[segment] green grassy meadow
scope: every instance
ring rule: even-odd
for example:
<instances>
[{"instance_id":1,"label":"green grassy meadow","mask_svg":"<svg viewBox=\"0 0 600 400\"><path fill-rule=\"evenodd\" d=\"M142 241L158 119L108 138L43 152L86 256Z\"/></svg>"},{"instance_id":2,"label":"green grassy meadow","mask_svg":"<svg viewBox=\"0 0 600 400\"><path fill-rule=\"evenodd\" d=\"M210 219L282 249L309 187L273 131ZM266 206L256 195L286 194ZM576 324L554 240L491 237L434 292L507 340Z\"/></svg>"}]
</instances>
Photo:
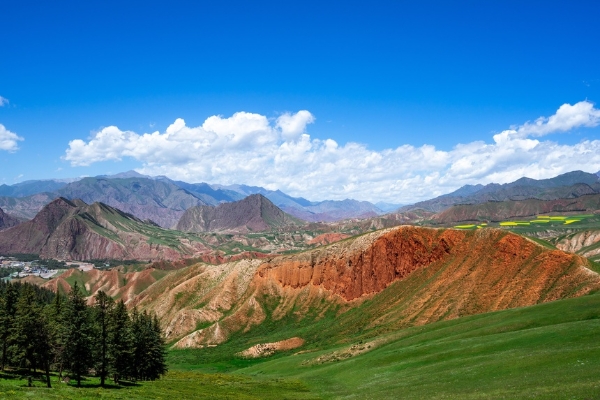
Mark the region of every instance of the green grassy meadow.
<instances>
[{"instance_id":1,"label":"green grassy meadow","mask_svg":"<svg viewBox=\"0 0 600 400\"><path fill-rule=\"evenodd\" d=\"M329 357L336 349L331 349L282 357L241 369L235 373L259 377L275 377L299 379L325 398L358 399L365 398L491 399L504 398L589 399L600 398L600 295L596 294L574 299L563 300L529 307L467 317L398 331L381 338L387 342L370 351L353 357L344 358L344 349L337 348L338 357ZM338 361L318 363L319 356Z\"/></svg>"},{"instance_id":2,"label":"green grassy meadow","mask_svg":"<svg viewBox=\"0 0 600 400\"><path fill-rule=\"evenodd\" d=\"M44 382L38 379L33 380L33 387L27 387L27 379L21 379L19 375L5 374L0 373L0 399L23 398L52 399L166 399L174 400L185 399L239 399L243 400L264 399L321 399L316 393L310 391L306 384L298 380L274 378L264 378L230 374L203 373L197 372L176 370L168 373L165 377L157 381L126 384L121 386L109 384L104 388L100 387L98 378L89 378L82 382L82 388L77 388L72 384L59 383L57 376L52 377L52 388L47 388Z\"/></svg>"},{"instance_id":3,"label":"green grassy meadow","mask_svg":"<svg viewBox=\"0 0 600 400\"><path fill-rule=\"evenodd\" d=\"M17 375L4 374L0 380L0 398L85 399L182 398L243 399L480 399L600 399L600 293L586 296L528 307L478 315L395 331L364 341L356 339L346 344L320 347L305 347L264 359L246 360L231 355L232 347L227 345L209 349L171 351L169 355L170 372L161 380L120 387L99 388L97 378L88 378L81 389L53 380L53 389L47 389L42 381L36 380L32 389ZM264 332L264 341L277 339ZM353 354L351 348L367 350ZM289 333L294 334L294 327L288 327ZM324 336L321 343L329 343Z\"/></svg>"}]
</instances>

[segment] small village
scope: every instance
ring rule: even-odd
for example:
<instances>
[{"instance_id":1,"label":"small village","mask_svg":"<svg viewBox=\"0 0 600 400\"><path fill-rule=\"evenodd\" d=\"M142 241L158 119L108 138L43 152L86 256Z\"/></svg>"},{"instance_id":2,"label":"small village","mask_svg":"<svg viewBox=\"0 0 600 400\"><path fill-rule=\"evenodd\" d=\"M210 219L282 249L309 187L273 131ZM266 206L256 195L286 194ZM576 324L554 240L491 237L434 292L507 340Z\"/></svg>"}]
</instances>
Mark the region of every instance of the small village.
<instances>
[{"instance_id":1,"label":"small village","mask_svg":"<svg viewBox=\"0 0 600 400\"><path fill-rule=\"evenodd\" d=\"M54 264L59 264L60 268L48 268L48 260L40 260L24 261L20 260L15 257L5 256L0 256L0 278L6 281L23 278L29 276L37 276L45 279L49 279L66 269L71 268L76 268L82 271L88 271L94 268L93 263L74 261L56 261L52 260Z\"/></svg>"}]
</instances>

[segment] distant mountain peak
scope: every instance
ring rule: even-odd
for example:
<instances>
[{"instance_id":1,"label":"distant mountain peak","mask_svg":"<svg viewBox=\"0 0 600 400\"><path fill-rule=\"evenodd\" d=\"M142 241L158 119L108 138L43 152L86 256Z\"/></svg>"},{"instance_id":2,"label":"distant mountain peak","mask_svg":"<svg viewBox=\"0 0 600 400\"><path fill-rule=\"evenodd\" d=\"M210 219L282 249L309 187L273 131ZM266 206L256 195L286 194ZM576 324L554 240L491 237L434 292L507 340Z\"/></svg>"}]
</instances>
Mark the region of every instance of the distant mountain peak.
<instances>
[{"instance_id":1,"label":"distant mountain peak","mask_svg":"<svg viewBox=\"0 0 600 400\"><path fill-rule=\"evenodd\" d=\"M266 231L279 227L302 224L302 222L281 210L267 198L261 194L254 194L235 202L221 204L217 206L199 206L188 209L181 218L177 225L178 230L190 232L241 232L239 233Z\"/></svg>"},{"instance_id":2,"label":"distant mountain peak","mask_svg":"<svg viewBox=\"0 0 600 400\"><path fill-rule=\"evenodd\" d=\"M150 176L141 174L134 170L131 170L127 171L111 175L99 175L95 177L98 178L107 178L111 179L118 178L142 178L153 179Z\"/></svg>"}]
</instances>

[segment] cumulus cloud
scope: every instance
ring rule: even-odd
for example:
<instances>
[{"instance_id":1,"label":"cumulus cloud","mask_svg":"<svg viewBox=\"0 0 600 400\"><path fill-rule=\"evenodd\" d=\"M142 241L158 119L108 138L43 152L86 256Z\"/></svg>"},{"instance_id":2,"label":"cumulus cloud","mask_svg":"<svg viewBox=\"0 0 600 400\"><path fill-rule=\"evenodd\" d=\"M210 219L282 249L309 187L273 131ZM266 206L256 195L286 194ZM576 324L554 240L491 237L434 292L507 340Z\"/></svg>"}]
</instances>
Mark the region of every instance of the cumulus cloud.
<instances>
[{"instance_id":1,"label":"cumulus cloud","mask_svg":"<svg viewBox=\"0 0 600 400\"><path fill-rule=\"evenodd\" d=\"M239 112L230 117L211 116L199 127L188 127L183 119L178 119L164 131L140 134L130 131L122 131L114 126L103 128L86 141L78 139L71 141L64 157L75 166L84 166L100 161L131 157L142 162L139 172L151 175L163 175L186 181L228 184L241 183L263 186L270 189L280 189L294 196L303 196L313 200L354 198L364 200L409 203L447 193L465 184L513 181L523 176L539 179L578 169L600 171L600 140L586 140L574 145L565 145L549 140L540 140L541 136L582 127L592 127L600 125L600 111L590 102L584 101L573 105L565 104L553 115L517 126L493 136L493 142L479 141L457 145L449 151L438 150L432 145L415 146L405 145L375 152L364 145L352 142L340 144L333 140L311 138L305 127L316 120L308 110L283 114L273 121L259 114Z\"/></svg>"},{"instance_id":2,"label":"cumulus cloud","mask_svg":"<svg viewBox=\"0 0 600 400\"><path fill-rule=\"evenodd\" d=\"M280 128L284 140L295 140L303 133L305 133L306 125L314 122L315 118L311 113L305 110L302 110L295 114L286 113L277 118L276 127Z\"/></svg>"},{"instance_id":3,"label":"cumulus cloud","mask_svg":"<svg viewBox=\"0 0 600 400\"><path fill-rule=\"evenodd\" d=\"M5 128L4 125L0 124L0 150L3 150L11 152L15 152L18 148L18 141L24 140L23 138Z\"/></svg>"},{"instance_id":4,"label":"cumulus cloud","mask_svg":"<svg viewBox=\"0 0 600 400\"><path fill-rule=\"evenodd\" d=\"M595 108L593 103L586 101L582 101L572 105L568 104L564 104L559 108L555 114L549 117L540 117L532 123L528 122L516 128L506 130L494 136L496 142L504 140L509 137L514 138L524 138L528 136L537 136L537 137L560 132L566 132L579 127L594 127L600 125L600 110Z\"/></svg>"},{"instance_id":5,"label":"cumulus cloud","mask_svg":"<svg viewBox=\"0 0 600 400\"><path fill-rule=\"evenodd\" d=\"M9 100L1 96L0 97L0 107L2 107L9 104Z\"/></svg>"}]
</instances>

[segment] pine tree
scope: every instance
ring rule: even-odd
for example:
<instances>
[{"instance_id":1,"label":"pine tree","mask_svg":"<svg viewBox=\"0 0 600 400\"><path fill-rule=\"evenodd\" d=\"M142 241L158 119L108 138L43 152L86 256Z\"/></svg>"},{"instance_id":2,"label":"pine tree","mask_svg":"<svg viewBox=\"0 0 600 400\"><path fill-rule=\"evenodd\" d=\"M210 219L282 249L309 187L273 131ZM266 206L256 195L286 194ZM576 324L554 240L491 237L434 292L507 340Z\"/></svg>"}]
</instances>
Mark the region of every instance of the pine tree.
<instances>
[{"instance_id":1,"label":"pine tree","mask_svg":"<svg viewBox=\"0 0 600 400\"><path fill-rule=\"evenodd\" d=\"M91 325L88 310L83 296L76 281L71 291L65 308L64 321L64 350L63 355L65 365L70 372L74 374L77 381L77 386L80 387L82 376L87 373L93 363L92 352L92 336Z\"/></svg>"},{"instance_id":2,"label":"pine tree","mask_svg":"<svg viewBox=\"0 0 600 400\"><path fill-rule=\"evenodd\" d=\"M153 380L157 379L167 371L165 360L164 340L157 316L152 317L146 311L139 313L134 309L132 316L132 328L134 340L134 364L136 368L135 374L135 378L141 380Z\"/></svg>"},{"instance_id":3,"label":"pine tree","mask_svg":"<svg viewBox=\"0 0 600 400\"><path fill-rule=\"evenodd\" d=\"M101 386L105 387L105 380L108 373L108 340L110 316L114 303L113 299L108 296L104 291L99 291L95 297L94 313L96 325L95 327L97 339L95 349L97 363L96 367L101 380Z\"/></svg>"},{"instance_id":4,"label":"pine tree","mask_svg":"<svg viewBox=\"0 0 600 400\"><path fill-rule=\"evenodd\" d=\"M115 384L119 384L120 380L125 377L131 376L132 365L132 361L133 340L131 330L131 321L124 302L121 299L111 311L109 315L107 356L108 360L108 370L112 373Z\"/></svg>"},{"instance_id":5,"label":"pine tree","mask_svg":"<svg viewBox=\"0 0 600 400\"><path fill-rule=\"evenodd\" d=\"M47 387L51 388L50 373L50 367L55 355L55 344L50 321L48 317L45 313L41 312L39 314L39 321L37 333L36 345L35 352L39 362L44 369L46 377Z\"/></svg>"},{"instance_id":6,"label":"pine tree","mask_svg":"<svg viewBox=\"0 0 600 400\"><path fill-rule=\"evenodd\" d=\"M150 347L150 359L151 361L148 375L149 379L154 380L167 373L168 369L166 362L166 342L157 315L154 314L152 322L152 341Z\"/></svg>"},{"instance_id":7,"label":"pine tree","mask_svg":"<svg viewBox=\"0 0 600 400\"><path fill-rule=\"evenodd\" d=\"M49 324L49 332L53 349L53 360L52 362L58 366L59 380L62 379L62 374L64 363L64 352L66 340L65 337L66 332L65 328L64 319L66 297L57 292L53 302L46 310L46 313Z\"/></svg>"},{"instance_id":8,"label":"pine tree","mask_svg":"<svg viewBox=\"0 0 600 400\"><path fill-rule=\"evenodd\" d=\"M11 343L13 358L17 366L26 367L30 370L37 368L35 353L37 345L39 324L41 313L40 307L36 303L35 294L32 288L28 286L24 286L21 291L16 306L14 321L10 329L9 339Z\"/></svg>"},{"instance_id":9,"label":"pine tree","mask_svg":"<svg viewBox=\"0 0 600 400\"><path fill-rule=\"evenodd\" d=\"M10 342L10 334L16 312L16 305L19 293L17 287L12 284L8 284L3 292L2 301L0 304L0 338L2 347L1 370L4 370L8 360L8 350Z\"/></svg>"}]
</instances>

